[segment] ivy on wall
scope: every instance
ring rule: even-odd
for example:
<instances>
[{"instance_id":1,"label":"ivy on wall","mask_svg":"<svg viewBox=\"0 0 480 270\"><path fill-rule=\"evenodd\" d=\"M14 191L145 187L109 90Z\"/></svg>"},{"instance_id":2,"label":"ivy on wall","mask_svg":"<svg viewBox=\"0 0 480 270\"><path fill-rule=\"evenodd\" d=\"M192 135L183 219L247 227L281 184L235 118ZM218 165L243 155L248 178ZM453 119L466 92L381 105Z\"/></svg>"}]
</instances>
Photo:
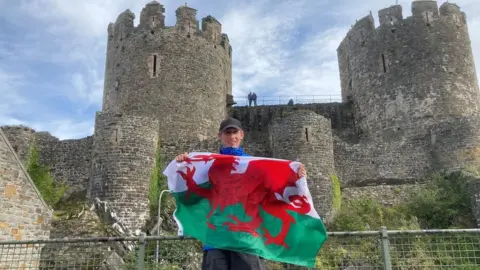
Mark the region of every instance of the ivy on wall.
<instances>
[{"instance_id":1,"label":"ivy on wall","mask_svg":"<svg viewBox=\"0 0 480 270\"><path fill-rule=\"evenodd\" d=\"M156 216L158 211L158 207L160 192L166 188L166 183L165 176L162 175L162 161L160 147L161 149L161 142L159 137L157 142L156 151L155 161L155 165L153 170L148 193L149 204L150 216Z\"/></svg>"},{"instance_id":2,"label":"ivy on wall","mask_svg":"<svg viewBox=\"0 0 480 270\"><path fill-rule=\"evenodd\" d=\"M65 182L59 182L55 183L54 179L50 172L50 168L40 163L39 154L35 140L30 144L29 154L27 162L27 171L45 201L50 207L54 208L64 195L66 190L67 190L68 186Z\"/></svg>"},{"instance_id":3,"label":"ivy on wall","mask_svg":"<svg viewBox=\"0 0 480 270\"><path fill-rule=\"evenodd\" d=\"M341 185L339 180L337 176L336 175L332 175L330 176L332 183L333 197L332 202L332 206L334 211L339 211L341 208L342 200Z\"/></svg>"}]
</instances>

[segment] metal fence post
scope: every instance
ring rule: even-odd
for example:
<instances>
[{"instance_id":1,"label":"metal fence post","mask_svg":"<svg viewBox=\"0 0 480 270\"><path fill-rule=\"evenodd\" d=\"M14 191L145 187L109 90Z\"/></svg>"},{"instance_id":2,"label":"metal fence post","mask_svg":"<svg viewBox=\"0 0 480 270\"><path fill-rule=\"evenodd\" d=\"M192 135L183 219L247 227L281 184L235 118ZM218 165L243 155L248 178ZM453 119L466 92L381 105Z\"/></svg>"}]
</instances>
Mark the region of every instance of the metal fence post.
<instances>
[{"instance_id":1,"label":"metal fence post","mask_svg":"<svg viewBox=\"0 0 480 270\"><path fill-rule=\"evenodd\" d=\"M157 236L160 236L160 230L161 224L163 221L163 219L161 217L161 207L162 197L165 192L170 192L170 190L162 190L159 197L158 204L157 222L156 227L157 232ZM159 261L159 240L157 240L156 245L155 254L155 258L157 264Z\"/></svg>"},{"instance_id":2,"label":"metal fence post","mask_svg":"<svg viewBox=\"0 0 480 270\"><path fill-rule=\"evenodd\" d=\"M138 268L139 270L143 270L144 269L145 253L145 242L146 244L145 237L145 233L143 232L141 232L139 239L138 259Z\"/></svg>"},{"instance_id":3,"label":"metal fence post","mask_svg":"<svg viewBox=\"0 0 480 270\"><path fill-rule=\"evenodd\" d=\"M391 257L390 258L389 247L389 241L388 237L387 228L384 226L382 226L381 229L381 242L382 252L382 256L384 267L385 270L392 270Z\"/></svg>"}]
</instances>

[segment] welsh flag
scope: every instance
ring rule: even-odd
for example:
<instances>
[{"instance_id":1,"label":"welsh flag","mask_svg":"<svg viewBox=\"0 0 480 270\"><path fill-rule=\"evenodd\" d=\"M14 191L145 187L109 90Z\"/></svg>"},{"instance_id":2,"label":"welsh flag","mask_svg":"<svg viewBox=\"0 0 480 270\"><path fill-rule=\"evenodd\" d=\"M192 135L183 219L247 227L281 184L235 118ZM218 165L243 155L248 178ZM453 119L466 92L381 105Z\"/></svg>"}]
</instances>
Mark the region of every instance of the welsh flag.
<instances>
[{"instance_id":1,"label":"welsh flag","mask_svg":"<svg viewBox=\"0 0 480 270\"><path fill-rule=\"evenodd\" d=\"M174 160L167 167L164 172L168 179L168 186L177 201L174 216L179 229L178 234L196 238L208 246L258 255L265 259L314 268L316 256L327 237L326 229L315 209L305 178L298 178L297 173L300 163L286 160L244 156L234 156L209 153L191 153L184 162L178 163Z\"/></svg>"}]
</instances>

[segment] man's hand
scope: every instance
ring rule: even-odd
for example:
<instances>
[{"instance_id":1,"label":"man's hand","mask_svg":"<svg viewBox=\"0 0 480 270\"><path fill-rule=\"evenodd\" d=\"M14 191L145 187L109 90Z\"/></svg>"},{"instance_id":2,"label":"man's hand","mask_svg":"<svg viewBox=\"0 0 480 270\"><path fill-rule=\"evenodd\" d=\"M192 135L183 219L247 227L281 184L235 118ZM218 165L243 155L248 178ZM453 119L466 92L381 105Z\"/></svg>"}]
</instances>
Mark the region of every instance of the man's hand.
<instances>
[{"instance_id":1,"label":"man's hand","mask_svg":"<svg viewBox=\"0 0 480 270\"><path fill-rule=\"evenodd\" d=\"M188 153L186 152L184 153L179 155L175 157L176 162L180 162L179 163L184 161L188 156Z\"/></svg>"},{"instance_id":2,"label":"man's hand","mask_svg":"<svg viewBox=\"0 0 480 270\"><path fill-rule=\"evenodd\" d=\"M305 179L307 175L306 170L303 164L300 164L300 166L298 170L298 177L300 178L305 177Z\"/></svg>"}]
</instances>

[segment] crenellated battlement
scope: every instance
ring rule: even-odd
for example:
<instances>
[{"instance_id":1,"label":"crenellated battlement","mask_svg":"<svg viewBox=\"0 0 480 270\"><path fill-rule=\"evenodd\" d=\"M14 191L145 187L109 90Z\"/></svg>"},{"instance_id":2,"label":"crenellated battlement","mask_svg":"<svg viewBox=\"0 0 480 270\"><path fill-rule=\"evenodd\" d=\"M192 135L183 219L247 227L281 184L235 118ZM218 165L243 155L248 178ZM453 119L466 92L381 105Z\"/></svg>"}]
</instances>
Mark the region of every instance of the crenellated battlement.
<instances>
[{"instance_id":1,"label":"crenellated battlement","mask_svg":"<svg viewBox=\"0 0 480 270\"><path fill-rule=\"evenodd\" d=\"M378 13L380 25L393 25L403 20L402 7L401 5L395 5L387 8L382 9L378 11Z\"/></svg>"},{"instance_id":2,"label":"crenellated battlement","mask_svg":"<svg viewBox=\"0 0 480 270\"><path fill-rule=\"evenodd\" d=\"M229 42L225 42L225 38L228 34L222 33L221 23L211 15L209 15L201 19L202 23L200 29L200 24L196 17L197 13L196 9L184 5L177 8L176 13L176 22L174 26L165 26L165 7L157 1L153 1L145 5L141 12L138 26L134 26L135 14L128 9L119 14L115 23L109 23L108 30L109 41L118 42L128 38L137 33L141 35L146 33L155 34L170 33L174 32L179 35L184 35L188 38L204 38L209 41L224 48L227 53L231 52L231 48Z\"/></svg>"},{"instance_id":3,"label":"crenellated battlement","mask_svg":"<svg viewBox=\"0 0 480 270\"><path fill-rule=\"evenodd\" d=\"M381 140L392 138L393 134L410 134L407 136L423 136L426 126L430 125L427 119L434 117L454 117L467 115L480 109L478 86L466 17L457 5L447 2L438 7L437 1L413 1L411 7L412 15L404 18L401 6L395 5L379 10L378 15L380 25L376 27L371 13L354 24L337 50L343 101L354 103L356 113L356 132L370 138ZM407 127L399 127L407 121L414 123ZM416 108L414 113L408 113L408 109ZM390 130L391 134L386 135L386 130Z\"/></svg>"},{"instance_id":4,"label":"crenellated battlement","mask_svg":"<svg viewBox=\"0 0 480 270\"><path fill-rule=\"evenodd\" d=\"M165 26L165 18L164 14L165 10L164 6L159 3L155 1L153 1L149 3L142 9L140 17L139 27L152 28L150 29L164 28Z\"/></svg>"},{"instance_id":5,"label":"crenellated battlement","mask_svg":"<svg viewBox=\"0 0 480 270\"><path fill-rule=\"evenodd\" d=\"M391 6L378 11L379 24L376 28L372 13L357 21L337 50L343 103L305 104L251 107L245 106L232 108L232 49L228 36L222 33L221 23L211 16L204 17L199 25L194 8L182 6L176 10L177 21L174 26L165 26L164 6L153 0L142 9L138 26L134 25L135 16L129 9L122 12L114 23L108 25L108 43L106 55L102 111L96 114L94 136L76 140L60 140L45 132L38 132L27 127L1 127L10 142L9 153L13 149L22 160L27 160L31 143L38 147L39 162L48 166L55 180L66 180L69 187L67 194L75 194L75 200L85 193L89 198L107 203L116 215L116 221L129 231L140 231L149 218L148 197L149 183L153 172L159 169L156 158L159 153L163 162L171 160L179 153L194 151L218 152L218 123L228 116L239 118L245 130L244 148L250 155L301 160L309 172L311 194L318 212L325 218L332 212L332 176L337 176L346 199L363 198L362 192L384 203L396 202L400 195L409 191L413 182L421 182L434 172L455 170L462 167L470 168L480 164L480 93L465 15L456 4L444 3L438 8L436 1L415 1L412 5L412 16L405 19L400 5ZM0 166L11 171L16 180L19 169L3 162ZM20 207L12 214L22 215ZM480 211L476 211L476 220L480 221ZM18 190L24 190L26 186L17 186ZM19 200L20 205L25 206L25 200Z\"/></svg>"},{"instance_id":6,"label":"crenellated battlement","mask_svg":"<svg viewBox=\"0 0 480 270\"><path fill-rule=\"evenodd\" d=\"M433 15L434 16L438 16L439 12L438 11L438 5L437 1L429 0L417 0L412 2L411 10L412 14L412 16L424 16L424 14L428 13Z\"/></svg>"},{"instance_id":7,"label":"crenellated battlement","mask_svg":"<svg viewBox=\"0 0 480 270\"><path fill-rule=\"evenodd\" d=\"M455 4L446 2L439 7L437 1L423 0L412 2L411 9L412 15L404 19L402 5L393 5L378 11L379 26L375 28L375 19L373 18L372 13L356 21L347 34L345 40L350 40L359 44L364 44L366 39L369 35L374 38L387 28L393 29L398 26L415 28L422 27L436 27L436 25L442 28L450 26L455 28L466 27L466 15L461 10L459 6Z\"/></svg>"},{"instance_id":8,"label":"crenellated battlement","mask_svg":"<svg viewBox=\"0 0 480 270\"><path fill-rule=\"evenodd\" d=\"M187 131L194 126L199 126L197 134L186 134L186 136L204 138L217 133L216 120L221 121L226 115L232 88L232 48L227 35L222 32L222 24L212 16L205 16L200 23L197 19L197 10L184 4L176 9L176 22L174 26L165 26L165 7L158 2L152 1L142 8L138 25L134 25L135 15L128 9L120 14L114 23L109 23L102 111L148 116L154 118L168 118L179 113L178 109L187 104L188 110L182 110L185 115L180 122L168 121L172 126L161 130L161 137L178 136L169 133L174 124ZM204 102L210 100L210 110L206 113L196 105Z\"/></svg>"}]
</instances>

